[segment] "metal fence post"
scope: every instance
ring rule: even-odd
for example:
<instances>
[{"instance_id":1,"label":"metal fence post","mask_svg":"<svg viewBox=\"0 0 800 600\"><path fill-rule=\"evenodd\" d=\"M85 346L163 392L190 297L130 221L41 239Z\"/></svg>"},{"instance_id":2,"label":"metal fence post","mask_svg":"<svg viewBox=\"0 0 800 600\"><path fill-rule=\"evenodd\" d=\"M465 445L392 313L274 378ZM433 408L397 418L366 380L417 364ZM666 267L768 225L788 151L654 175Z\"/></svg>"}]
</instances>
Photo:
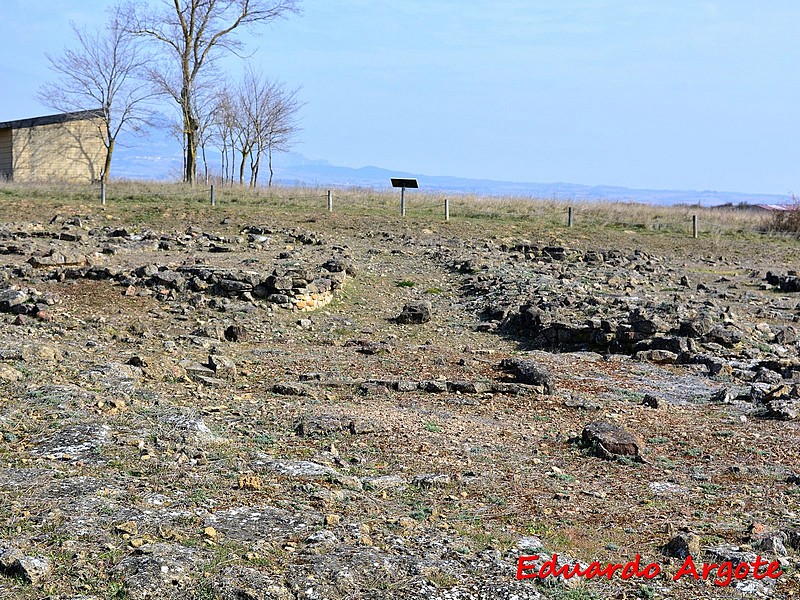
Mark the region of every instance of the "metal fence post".
<instances>
[{"instance_id":1,"label":"metal fence post","mask_svg":"<svg viewBox=\"0 0 800 600\"><path fill-rule=\"evenodd\" d=\"M210 185L210 203L212 207L215 206L216 202L215 195L215 187L212 183L212 185Z\"/></svg>"},{"instance_id":2,"label":"metal fence post","mask_svg":"<svg viewBox=\"0 0 800 600\"><path fill-rule=\"evenodd\" d=\"M449 199L445 198L444 203L444 217L445 221L449 221L450 216L450 212Z\"/></svg>"},{"instance_id":3,"label":"metal fence post","mask_svg":"<svg viewBox=\"0 0 800 600\"><path fill-rule=\"evenodd\" d=\"M698 238L698 228L697 215L692 215L692 235L694 239Z\"/></svg>"},{"instance_id":4,"label":"metal fence post","mask_svg":"<svg viewBox=\"0 0 800 600\"><path fill-rule=\"evenodd\" d=\"M332 191L328 189L327 194L327 208L328 212L333 212L333 206Z\"/></svg>"},{"instance_id":5,"label":"metal fence post","mask_svg":"<svg viewBox=\"0 0 800 600\"><path fill-rule=\"evenodd\" d=\"M572 229L574 222L574 216L573 207L571 206L569 207L568 208L568 227Z\"/></svg>"}]
</instances>

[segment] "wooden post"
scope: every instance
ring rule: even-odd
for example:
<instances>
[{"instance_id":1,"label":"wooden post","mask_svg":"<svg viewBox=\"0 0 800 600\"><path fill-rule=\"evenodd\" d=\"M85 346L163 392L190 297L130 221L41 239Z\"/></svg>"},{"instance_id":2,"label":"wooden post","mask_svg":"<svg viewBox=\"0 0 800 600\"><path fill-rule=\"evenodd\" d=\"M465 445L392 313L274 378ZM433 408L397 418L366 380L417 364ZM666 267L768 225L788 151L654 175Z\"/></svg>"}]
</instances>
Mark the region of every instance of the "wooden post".
<instances>
[{"instance_id":1,"label":"wooden post","mask_svg":"<svg viewBox=\"0 0 800 600\"><path fill-rule=\"evenodd\" d=\"M444 217L445 221L449 221L450 216L449 205L449 199L445 198L444 203Z\"/></svg>"},{"instance_id":2,"label":"wooden post","mask_svg":"<svg viewBox=\"0 0 800 600\"><path fill-rule=\"evenodd\" d=\"M406 207L404 194L405 190L405 187L401 187L401 215L403 218L406 214Z\"/></svg>"},{"instance_id":3,"label":"wooden post","mask_svg":"<svg viewBox=\"0 0 800 600\"><path fill-rule=\"evenodd\" d=\"M571 206L569 207L568 208L568 228L572 228L574 223L573 212L573 207Z\"/></svg>"},{"instance_id":4,"label":"wooden post","mask_svg":"<svg viewBox=\"0 0 800 600\"><path fill-rule=\"evenodd\" d=\"M328 212L333 212L333 210L332 191L328 189L327 194L327 208Z\"/></svg>"},{"instance_id":5,"label":"wooden post","mask_svg":"<svg viewBox=\"0 0 800 600\"><path fill-rule=\"evenodd\" d=\"M692 215L692 235L694 239L698 238L698 230L697 215Z\"/></svg>"},{"instance_id":6,"label":"wooden post","mask_svg":"<svg viewBox=\"0 0 800 600\"><path fill-rule=\"evenodd\" d=\"M210 187L210 203L212 207L215 206L216 202L215 197L215 186L212 184Z\"/></svg>"},{"instance_id":7,"label":"wooden post","mask_svg":"<svg viewBox=\"0 0 800 600\"><path fill-rule=\"evenodd\" d=\"M105 180L101 178L100 187L100 193L101 205L104 206L106 205L106 187Z\"/></svg>"}]
</instances>

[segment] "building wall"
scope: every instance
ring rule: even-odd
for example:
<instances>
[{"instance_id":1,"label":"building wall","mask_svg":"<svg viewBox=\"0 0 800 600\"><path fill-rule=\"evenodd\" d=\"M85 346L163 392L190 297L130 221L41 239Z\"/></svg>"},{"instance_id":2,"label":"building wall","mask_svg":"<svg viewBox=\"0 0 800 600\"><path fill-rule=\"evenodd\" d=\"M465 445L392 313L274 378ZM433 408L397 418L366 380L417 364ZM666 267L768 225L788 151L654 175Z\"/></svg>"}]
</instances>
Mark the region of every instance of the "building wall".
<instances>
[{"instance_id":1,"label":"building wall","mask_svg":"<svg viewBox=\"0 0 800 600\"><path fill-rule=\"evenodd\" d=\"M13 180L17 182L45 181L89 182L99 179L104 164L105 150L97 120L76 120L67 122L12 129L13 154L12 158Z\"/></svg>"},{"instance_id":2,"label":"building wall","mask_svg":"<svg viewBox=\"0 0 800 600\"><path fill-rule=\"evenodd\" d=\"M9 127L5 129L0 129L0 181L11 179L13 166L12 141L12 131Z\"/></svg>"}]
</instances>

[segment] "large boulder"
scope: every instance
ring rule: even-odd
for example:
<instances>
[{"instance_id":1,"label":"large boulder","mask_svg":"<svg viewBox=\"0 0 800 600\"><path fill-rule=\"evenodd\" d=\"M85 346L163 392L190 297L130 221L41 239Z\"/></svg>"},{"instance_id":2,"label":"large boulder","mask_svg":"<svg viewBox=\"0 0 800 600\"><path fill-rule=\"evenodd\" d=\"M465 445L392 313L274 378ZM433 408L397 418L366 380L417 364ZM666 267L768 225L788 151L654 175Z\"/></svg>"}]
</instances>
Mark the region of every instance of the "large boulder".
<instances>
[{"instance_id":1,"label":"large boulder","mask_svg":"<svg viewBox=\"0 0 800 600\"><path fill-rule=\"evenodd\" d=\"M540 386L544 388L547 394L551 394L556 390L549 370L532 360L514 357L512 358L503 359L500 364L501 369L513 375L517 382L536 386Z\"/></svg>"},{"instance_id":2,"label":"large boulder","mask_svg":"<svg viewBox=\"0 0 800 600\"><path fill-rule=\"evenodd\" d=\"M639 437L623 428L603 421L587 423L582 433L582 441L585 446L590 448L596 456L607 459L626 457L639 461L643 461L641 455L644 445Z\"/></svg>"},{"instance_id":3,"label":"large boulder","mask_svg":"<svg viewBox=\"0 0 800 600\"><path fill-rule=\"evenodd\" d=\"M396 317L396 322L402 324L422 324L430 321L432 317L432 307L430 302L426 301L422 301L407 304L403 307L402 312Z\"/></svg>"},{"instance_id":4,"label":"large boulder","mask_svg":"<svg viewBox=\"0 0 800 600\"><path fill-rule=\"evenodd\" d=\"M701 555L700 537L686 530L681 530L676 534L664 548L664 552L666 555L684 560L689 556L697 557Z\"/></svg>"}]
</instances>

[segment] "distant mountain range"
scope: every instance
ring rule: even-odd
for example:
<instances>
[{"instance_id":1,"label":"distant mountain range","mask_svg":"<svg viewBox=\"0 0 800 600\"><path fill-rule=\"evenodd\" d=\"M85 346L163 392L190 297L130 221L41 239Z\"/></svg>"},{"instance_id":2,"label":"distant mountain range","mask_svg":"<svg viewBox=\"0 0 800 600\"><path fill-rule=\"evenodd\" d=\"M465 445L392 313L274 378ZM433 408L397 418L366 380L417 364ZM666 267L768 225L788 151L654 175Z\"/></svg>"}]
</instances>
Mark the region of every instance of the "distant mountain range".
<instances>
[{"instance_id":1,"label":"distant mountain range","mask_svg":"<svg viewBox=\"0 0 800 600\"><path fill-rule=\"evenodd\" d=\"M549 199L587 201L605 200L665 205L684 204L696 204L707 206L731 203L762 204L779 204L788 202L788 197L776 195L710 191L633 189L616 186L591 186L559 182L551 183L514 182L441 176L432 176L394 171L372 166L356 169L312 162L285 166L277 172L277 180L283 184L305 184L315 186L385 188L390 187L390 177L417 177L421 189L444 192L493 196L531 197Z\"/></svg>"},{"instance_id":2,"label":"distant mountain range","mask_svg":"<svg viewBox=\"0 0 800 600\"><path fill-rule=\"evenodd\" d=\"M378 189L390 188L390 177L412 177L418 179L421 189L447 193L510 197L528 197L563 200L592 201L604 200L664 205L685 204L712 206L723 204L784 204L790 201L788 196L710 191L633 189L616 186L594 186L566 183L549 183L515 182L415 174L371 166L352 168L333 165L324 160L311 160L299 154L289 153L276 156L275 163L275 183L282 185L299 185L327 188L356 187ZM179 179L181 171L181 152L176 143L168 140L148 140L146 144L140 143L118 148L113 169L113 176L134 179ZM212 170L218 170L219 153L210 153L209 160Z\"/></svg>"}]
</instances>

